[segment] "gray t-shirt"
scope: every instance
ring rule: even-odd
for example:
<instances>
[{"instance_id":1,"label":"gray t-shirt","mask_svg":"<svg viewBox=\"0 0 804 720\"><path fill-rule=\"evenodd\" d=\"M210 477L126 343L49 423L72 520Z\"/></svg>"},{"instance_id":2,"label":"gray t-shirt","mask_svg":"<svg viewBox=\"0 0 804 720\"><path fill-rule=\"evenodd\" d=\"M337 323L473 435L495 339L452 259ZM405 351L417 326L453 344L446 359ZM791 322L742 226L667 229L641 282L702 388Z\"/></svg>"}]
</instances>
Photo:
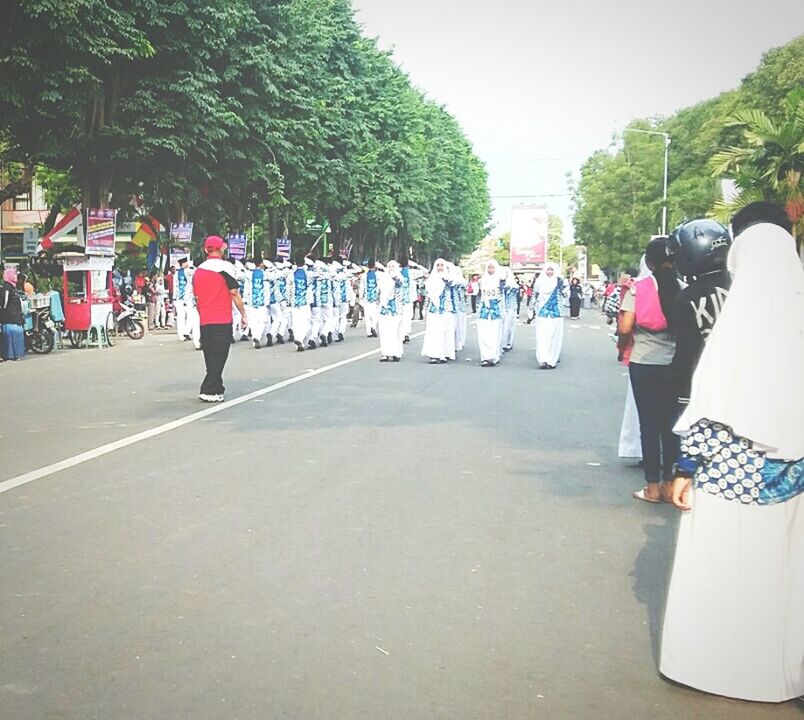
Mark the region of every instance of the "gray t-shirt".
<instances>
[{"instance_id":1,"label":"gray t-shirt","mask_svg":"<svg viewBox=\"0 0 804 720\"><path fill-rule=\"evenodd\" d=\"M675 346L675 341L672 335L666 331L650 331L635 324L633 334L634 341L630 361L634 363L654 365L670 365L674 356ZM635 292L627 291L621 301L620 310L635 313Z\"/></svg>"}]
</instances>

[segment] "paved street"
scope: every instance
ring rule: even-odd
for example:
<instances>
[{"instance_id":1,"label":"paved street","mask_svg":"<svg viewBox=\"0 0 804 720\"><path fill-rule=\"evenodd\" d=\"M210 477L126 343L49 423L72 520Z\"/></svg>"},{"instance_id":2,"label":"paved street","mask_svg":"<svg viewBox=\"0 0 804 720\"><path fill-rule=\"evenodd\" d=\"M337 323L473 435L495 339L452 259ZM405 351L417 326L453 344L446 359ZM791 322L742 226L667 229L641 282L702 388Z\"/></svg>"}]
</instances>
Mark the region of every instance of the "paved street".
<instances>
[{"instance_id":1,"label":"paved street","mask_svg":"<svg viewBox=\"0 0 804 720\"><path fill-rule=\"evenodd\" d=\"M556 371L536 370L532 327L519 326L516 349L497 368L479 368L472 318L465 358L449 366L429 366L418 356L422 338L414 339L402 364L379 364L375 355L311 374L378 348L359 328L331 348L298 354L287 346L255 351L245 342L234 347L225 373L229 400L254 393L246 403L228 403L172 429L160 427L208 409L196 399L203 368L202 355L170 335L154 335L107 350L69 350L0 366L0 481L12 480L85 452L88 456L0 494L0 719L7 720L153 719L444 720L567 718L785 720L802 717L803 705L753 705L699 694L661 680L656 671L661 619L677 518L673 508L634 502L630 493L641 486L641 472L615 456L626 381L599 313L590 311L567 329L563 360ZM90 451L123 440L113 452ZM156 428L161 431L140 441L136 435ZM258 392L297 377L293 384Z\"/></svg>"}]
</instances>

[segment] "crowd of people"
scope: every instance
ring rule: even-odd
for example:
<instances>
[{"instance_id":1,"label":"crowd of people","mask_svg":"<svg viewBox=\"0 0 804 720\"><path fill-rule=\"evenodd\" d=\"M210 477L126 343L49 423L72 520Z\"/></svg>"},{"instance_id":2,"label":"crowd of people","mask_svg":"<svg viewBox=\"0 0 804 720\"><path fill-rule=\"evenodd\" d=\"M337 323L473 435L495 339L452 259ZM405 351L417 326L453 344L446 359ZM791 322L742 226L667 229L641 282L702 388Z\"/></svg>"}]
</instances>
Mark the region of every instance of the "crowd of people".
<instances>
[{"instance_id":1,"label":"crowd of people","mask_svg":"<svg viewBox=\"0 0 804 720\"><path fill-rule=\"evenodd\" d=\"M655 238L646 246L641 270L617 283L617 338L620 360L628 364L630 381L621 437L621 449L638 438L646 484L633 496L649 503L671 502L682 511L662 636L661 673L674 681L721 696L776 703L804 695L804 460L804 434L801 429L804 393L800 363L804 353L804 275L787 215L781 207L764 202L748 205L733 217L731 231L709 219L685 222L668 237Z\"/></svg>"}]
</instances>

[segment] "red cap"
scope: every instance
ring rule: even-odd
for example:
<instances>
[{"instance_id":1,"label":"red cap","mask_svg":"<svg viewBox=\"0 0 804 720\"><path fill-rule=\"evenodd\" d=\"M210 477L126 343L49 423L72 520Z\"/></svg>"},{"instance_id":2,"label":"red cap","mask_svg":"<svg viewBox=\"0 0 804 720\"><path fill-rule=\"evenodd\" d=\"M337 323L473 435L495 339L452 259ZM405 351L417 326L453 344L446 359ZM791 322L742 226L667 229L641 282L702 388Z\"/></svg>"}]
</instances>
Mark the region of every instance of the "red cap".
<instances>
[{"instance_id":1,"label":"red cap","mask_svg":"<svg viewBox=\"0 0 804 720\"><path fill-rule=\"evenodd\" d=\"M227 244L225 242L221 237L212 235L206 238L204 242L204 250L223 250L227 248Z\"/></svg>"}]
</instances>

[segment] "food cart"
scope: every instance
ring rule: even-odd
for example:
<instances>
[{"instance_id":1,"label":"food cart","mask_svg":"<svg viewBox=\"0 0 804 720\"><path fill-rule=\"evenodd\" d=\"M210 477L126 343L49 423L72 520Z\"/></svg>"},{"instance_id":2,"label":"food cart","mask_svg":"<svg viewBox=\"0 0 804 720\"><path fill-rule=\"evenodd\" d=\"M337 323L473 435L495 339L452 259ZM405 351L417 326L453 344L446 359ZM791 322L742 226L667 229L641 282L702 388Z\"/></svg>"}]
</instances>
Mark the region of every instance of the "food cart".
<instances>
[{"instance_id":1,"label":"food cart","mask_svg":"<svg viewBox=\"0 0 804 720\"><path fill-rule=\"evenodd\" d=\"M58 257L63 266L64 325L72 347L82 347L85 343L96 344L101 347L105 344L114 344L115 326L113 310L112 277L114 257L89 256L77 253L64 253Z\"/></svg>"}]
</instances>

